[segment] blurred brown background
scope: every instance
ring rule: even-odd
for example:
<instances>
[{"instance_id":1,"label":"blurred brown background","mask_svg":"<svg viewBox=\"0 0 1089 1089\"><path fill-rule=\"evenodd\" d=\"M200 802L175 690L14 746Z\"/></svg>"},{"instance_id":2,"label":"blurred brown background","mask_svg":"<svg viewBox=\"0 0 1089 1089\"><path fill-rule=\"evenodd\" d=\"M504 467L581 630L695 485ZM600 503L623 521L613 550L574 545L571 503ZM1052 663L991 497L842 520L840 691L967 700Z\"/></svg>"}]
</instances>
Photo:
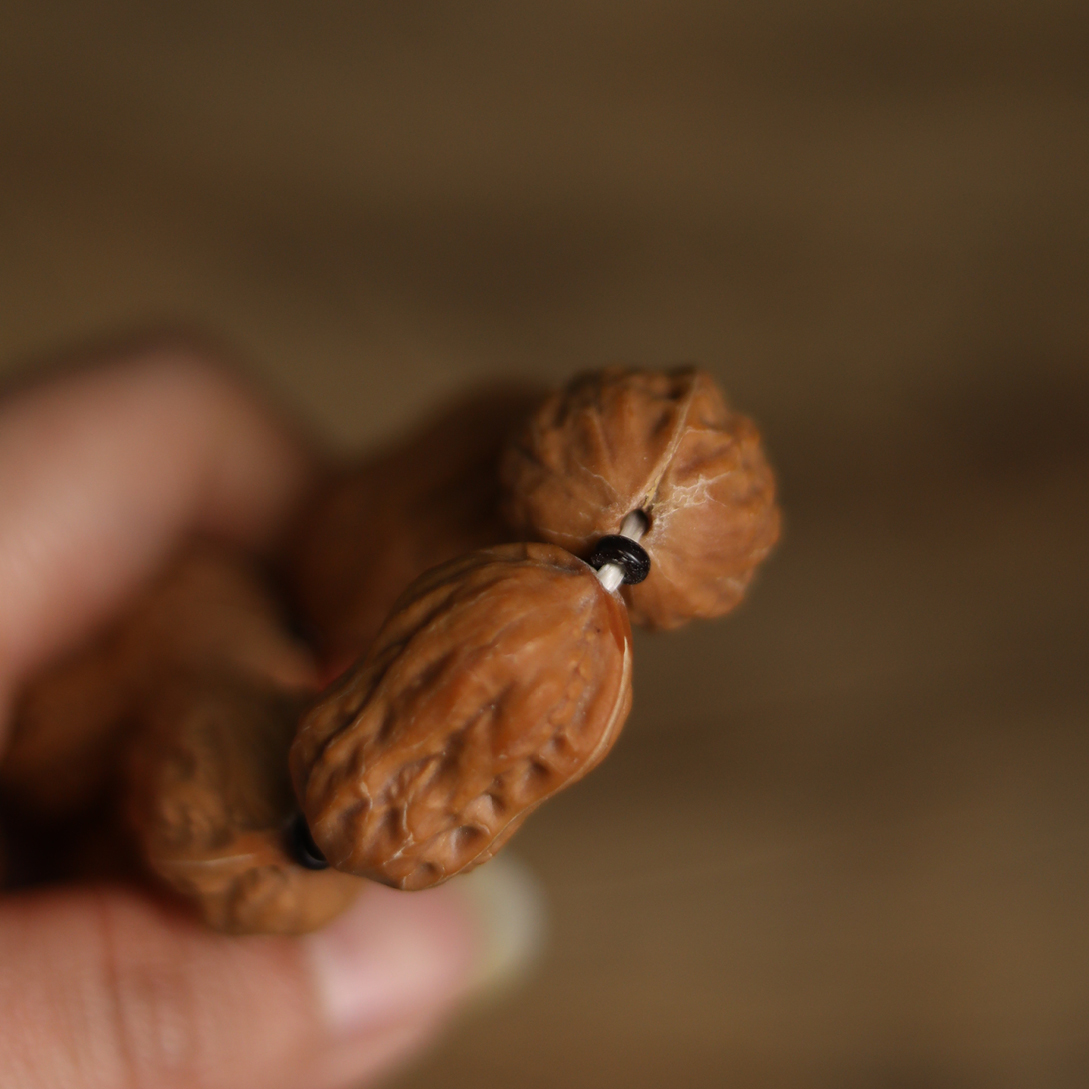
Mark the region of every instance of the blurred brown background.
<instances>
[{"instance_id":1,"label":"blurred brown background","mask_svg":"<svg viewBox=\"0 0 1089 1089\"><path fill-rule=\"evenodd\" d=\"M51 5L7 2L0 7L0 358L8 373L73 341L158 319L184 319L226 336L246 354L252 374L330 439L352 448L391 433L449 392L491 375L553 380L608 361L705 363L763 425L782 476L785 540L744 610L723 623L638 642L636 713L607 765L530 822L515 847L541 878L551 906L551 943L530 985L459 1021L438 1049L393 1084L408 1087L1084 1087L1089 1072L1089 6L1072 0L775 3L288 4L232 3Z\"/></svg>"}]
</instances>

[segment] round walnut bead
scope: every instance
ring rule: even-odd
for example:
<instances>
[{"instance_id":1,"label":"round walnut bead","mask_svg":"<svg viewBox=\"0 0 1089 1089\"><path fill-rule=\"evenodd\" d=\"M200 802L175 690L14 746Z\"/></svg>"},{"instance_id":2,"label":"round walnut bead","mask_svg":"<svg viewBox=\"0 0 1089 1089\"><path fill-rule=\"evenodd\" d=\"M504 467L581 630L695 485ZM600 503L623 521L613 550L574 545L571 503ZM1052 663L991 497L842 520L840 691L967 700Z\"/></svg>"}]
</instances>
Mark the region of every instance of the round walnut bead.
<instances>
[{"instance_id":1,"label":"round walnut bead","mask_svg":"<svg viewBox=\"0 0 1089 1089\"><path fill-rule=\"evenodd\" d=\"M660 373L615 367L578 378L542 403L505 450L500 465L506 517L515 532L554 543L587 558L600 538L617 532L626 514L641 509L650 524L641 542L651 557L651 569L646 581L621 588L634 623L669 630L697 617L710 618L724 614L740 601L758 563L766 556L780 533L774 478L763 453L758 432L750 420L730 410L710 375L691 366Z\"/></svg>"},{"instance_id":2,"label":"round walnut bead","mask_svg":"<svg viewBox=\"0 0 1089 1089\"><path fill-rule=\"evenodd\" d=\"M559 547L534 543L497 546L456 559L421 576L403 595L366 658L328 692L304 719L291 751L291 775L315 841L333 867L406 889L427 887L489 859L539 803L592 769L612 746L632 702L630 626L621 600L604 589L589 566Z\"/></svg>"}]
</instances>

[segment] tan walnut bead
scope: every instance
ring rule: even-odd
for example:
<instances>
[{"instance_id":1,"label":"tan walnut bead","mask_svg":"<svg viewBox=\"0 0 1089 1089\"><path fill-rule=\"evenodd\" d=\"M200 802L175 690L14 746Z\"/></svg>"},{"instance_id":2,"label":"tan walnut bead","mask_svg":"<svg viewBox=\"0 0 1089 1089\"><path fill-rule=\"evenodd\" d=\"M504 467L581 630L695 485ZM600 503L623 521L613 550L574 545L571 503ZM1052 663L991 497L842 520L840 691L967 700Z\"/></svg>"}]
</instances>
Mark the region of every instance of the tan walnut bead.
<instances>
[{"instance_id":1,"label":"tan walnut bead","mask_svg":"<svg viewBox=\"0 0 1089 1089\"><path fill-rule=\"evenodd\" d=\"M541 398L535 391L508 386L484 388L447 406L406 438L369 457L346 464L329 475L300 514L292 536L287 579L297 611L327 664L344 667L368 649L396 599L411 581L427 569L472 550L514 540L499 513L500 493L497 464L509 434Z\"/></svg>"},{"instance_id":2,"label":"tan walnut bead","mask_svg":"<svg viewBox=\"0 0 1089 1089\"><path fill-rule=\"evenodd\" d=\"M673 629L693 618L717 618L739 602L754 572L778 538L780 522L773 477L754 423L730 409L710 374L690 366L655 372L614 367L578 377L547 399L534 411L503 453L500 465L505 514L514 532L559 545L586 558L601 537L617 533L626 515L639 509L647 516L648 529L641 543L651 557L650 575L641 583L622 587L632 622L659 629Z\"/></svg>"},{"instance_id":3,"label":"tan walnut bead","mask_svg":"<svg viewBox=\"0 0 1089 1089\"><path fill-rule=\"evenodd\" d=\"M126 614L98 638L44 670L19 696L12 736L0 767L0 791L38 819L62 820L102 801L112 788L126 738L142 729L143 712L169 677L227 671L256 678L288 690L313 689L318 678L309 651L286 632L281 609L250 560L232 549L205 541L189 545L163 574L135 597Z\"/></svg>"},{"instance_id":4,"label":"tan walnut bead","mask_svg":"<svg viewBox=\"0 0 1089 1089\"><path fill-rule=\"evenodd\" d=\"M191 902L210 927L226 932L298 934L314 930L340 913L362 890L358 879L333 869L315 870L302 865L289 850L286 830L296 808L285 757L306 697L241 675L206 671L189 676L179 675L166 681L142 710L141 729L134 739L127 759L127 807L131 831L152 874Z\"/></svg>"},{"instance_id":5,"label":"tan walnut bead","mask_svg":"<svg viewBox=\"0 0 1089 1089\"><path fill-rule=\"evenodd\" d=\"M631 707L631 636L626 611L618 595L607 592L587 565L558 546L532 543L499 546L466 555L423 574L402 596L366 658L331 689L303 720L289 757L296 791L315 841L334 867L404 889L425 888L489 859L537 805L593 768L611 747Z\"/></svg>"}]
</instances>

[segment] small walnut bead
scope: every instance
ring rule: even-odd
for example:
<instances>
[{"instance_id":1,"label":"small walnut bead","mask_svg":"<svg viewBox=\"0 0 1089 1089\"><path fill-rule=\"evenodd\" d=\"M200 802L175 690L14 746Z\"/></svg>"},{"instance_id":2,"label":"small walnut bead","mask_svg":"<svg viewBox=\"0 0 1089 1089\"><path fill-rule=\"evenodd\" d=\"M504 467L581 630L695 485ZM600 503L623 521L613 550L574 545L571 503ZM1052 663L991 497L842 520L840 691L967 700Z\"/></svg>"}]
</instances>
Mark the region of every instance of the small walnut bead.
<instances>
[{"instance_id":1,"label":"small walnut bead","mask_svg":"<svg viewBox=\"0 0 1089 1089\"><path fill-rule=\"evenodd\" d=\"M675 628L696 617L712 618L728 612L739 601L757 566L778 538L779 521L774 478L763 453L758 432L750 420L730 410L710 374L687 366L666 373L613 368L574 379L566 388L546 399L508 446L500 462L505 514L515 532L552 542L586 558L599 538L616 532L629 511L643 510L650 524L641 542L653 561L648 579L622 589L633 622L660 629Z\"/></svg>"},{"instance_id":2,"label":"small walnut bead","mask_svg":"<svg viewBox=\"0 0 1089 1089\"><path fill-rule=\"evenodd\" d=\"M364 661L333 688L304 719L290 754L295 787L315 840L332 865L403 889L428 887L490 858L535 806L594 767L612 745L631 706L631 631L622 601L602 587L591 568L562 549L544 543L497 546L454 560L423 575L405 592Z\"/></svg>"}]
</instances>

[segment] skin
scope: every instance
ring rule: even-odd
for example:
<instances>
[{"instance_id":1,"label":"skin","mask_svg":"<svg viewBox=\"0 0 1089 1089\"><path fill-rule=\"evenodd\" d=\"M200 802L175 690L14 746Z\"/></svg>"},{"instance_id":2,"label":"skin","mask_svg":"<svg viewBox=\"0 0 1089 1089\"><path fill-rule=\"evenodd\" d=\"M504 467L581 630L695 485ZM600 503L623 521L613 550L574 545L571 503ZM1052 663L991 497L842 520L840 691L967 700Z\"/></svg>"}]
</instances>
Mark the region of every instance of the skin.
<instances>
[{"instance_id":1,"label":"skin","mask_svg":"<svg viewBox=\"0 0 1089 1089\"><path fill-rule=\"evenodd\" d=\"M362 1084L424 1043L465 991L479 954L480 938L468 900L451 886L406 896L378 886L366 890L355 907L322 932L302 938L232 938L210 933L180 909L134 887L73 885L0 896L0 1082L11 1089L119 1087L310 1089ZM313 478L315 460L303 441L200 350L163 342L72 369L0 400L0 760L19 688L40 667L77 645L110 620L194 532L224 539L257 553L269 552Z\"/></svg>"}]
</instances>

